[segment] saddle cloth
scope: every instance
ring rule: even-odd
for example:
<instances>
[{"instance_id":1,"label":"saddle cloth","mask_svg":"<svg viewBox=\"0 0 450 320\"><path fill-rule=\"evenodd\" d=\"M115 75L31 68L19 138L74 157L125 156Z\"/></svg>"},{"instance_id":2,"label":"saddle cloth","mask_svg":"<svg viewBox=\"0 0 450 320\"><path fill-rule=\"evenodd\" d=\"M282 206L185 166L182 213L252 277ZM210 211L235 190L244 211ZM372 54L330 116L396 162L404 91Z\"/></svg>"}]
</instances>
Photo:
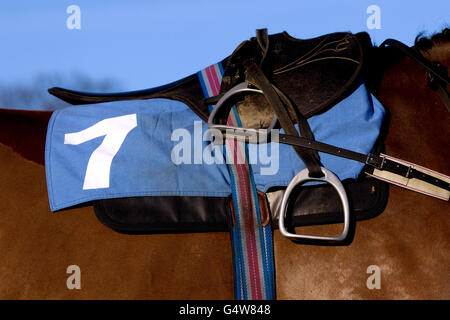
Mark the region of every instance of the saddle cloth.
<instances>
[{"instance_id":1,"label":"saddle cloth","mask_svg":"<svg viewBox=\"0 0 450 320\"><path fill-rule=\"evenodd\" d=\"M231 195L229 174L225 163L208 164L204 159L196 159L199 150L207 150L212 144L208 141L196 142L207 129L207 125L183 102L166 99L151 99L147 100L109 102L85 106L73 106L54 112L48 126L46 149L46 169L48 192L51 210L55 211L81 204L88 204L94 200L133 197L187 197L194 201L200 197L223 199ZM317 140L363 153L370 152L378 137L384 114L383 106L366 90L362 82L349 96L324 113L310 117L308 121ZM280 162L271 164L277 169L268 173L269 165L259 162L252 164L257 189L263 192L275 187L285 187L304 165L290 146L278 144ZM337 174L341 180L357 178L364 165L360 163L320 153L322 164ZM187 163L174 163L173 159L181 140L173 139L174 132L186 134L190 141L184 151L190 154ZM159 213L149 211L148 215ZM267 149L272 150L273 142Z\"/></svg>"},{"instance_id":2,"label":"saddle cloth","mask_svg":"<svg viewBox=\"0 0 450 320\"><path fill-rule=\"evenodd\" d=\"M48 181L52 210L79 204L92 204L98 219L107 226L119 232L133 233L229 231L230 197L220 194L229 194L228 174L224 167L206 168L202 165L190 165L190 169L173 171L177 167L168 165L170 142L167 130L173 123L169 117L163 126L158 126L159 134L151 131L145 133L152 138L151 152L134 159L133 174L121 174L128 179L139 172L139 178L133 180L132 192L122 180L118 191L113 188L119 181L122 158L131 155L125 151L136 142L132 138L143 130L134 128L134 123L128 123L129 132L111 163L109 189L82 189L90 155L102 142L103 137L77 145L64 145L73 148L70 152L81 152L80 148L88 148L85 155L71 158L64 154L68 149L62 148L63 135L69 132L75 133L108 118L113 109L106 106L121 106L125 111L111 116L132 115L131 106L144 105L145 114L137 114L135 124L141 128L143 123L162 122L160 112L168 101L153 99L160 98L179 101L179 111L166 113L176 120L187 106L192 110L182 119L190 122L186 126L192 129L192 113L207 122L210 112L209 107L217 102L217 97L205 99L207 87L202 79L206 73L214 71L209 67L204 70L163 86L143 90L114 93L81 92L60 88L50 88L48 92L73 105L96 104L115 101L148 100L131 103L103 104L104 114L95 113L91 121L83 126L59 125L59 115L55 114L56 124L54 133L49 133L47 152ZM219 86L222 94L241 81L245 72L242 68L244 60L252 57L258 61L276 86L286 93L313 128L315 139L362 152L370 149L376 135L372 129L382 122L382 108L361 83L372 58L372 43L367 33L352 34L343 32L324 35L313 39L295 39L285 32L264 37L264 33L257 32L257 37L241 43L232 54L216 65L224 75ZM293 199L290 225L295 226L342 222L341 202L333 187L327 184L303 187ZM369 219L381 213L387 204L388 184L361 173L356 179L343 180L355 220ZM303 168L302 161L286 146L280 146L280 163L277 174L265 177L256 165L252 165L258 190L265 191L269 204L272 227L277 228L277 216L286 184L297 171ZM273 117L273 111L262 95L249 95L236 104L243 127L267 126ZM348 177L356 178L360 166L346 159L343 173L336 164L331 164L329 155L321 155L322 163L337 173L342 180ZM71 171L69 184L63 186L58 172ZM379 138L374 147L373 153L383 152L383 141ZM342 103L346 109L333 117L333 109ZM138 191L143 180L152 187ZM153 179L148 178L151 172L149 160L155 169ZM364 148L358 148L352 139L359 139ZM168 170L167 179L162 178L161 168ZM78 108L61 113L77 113ZM142 144L136 154L146 150ZM203 185L199 179L208 176ZM169 189L160 187L173 183ZM358 108L362 113L351 113ZM342 159L332 158L338 164ZM157 108L153 114L149 108ZM53 183L52 178L61 181ZM358 122L355 118L366 120ZM78 120L66 120L83 123Z\"/></svg>"}]
</instances>

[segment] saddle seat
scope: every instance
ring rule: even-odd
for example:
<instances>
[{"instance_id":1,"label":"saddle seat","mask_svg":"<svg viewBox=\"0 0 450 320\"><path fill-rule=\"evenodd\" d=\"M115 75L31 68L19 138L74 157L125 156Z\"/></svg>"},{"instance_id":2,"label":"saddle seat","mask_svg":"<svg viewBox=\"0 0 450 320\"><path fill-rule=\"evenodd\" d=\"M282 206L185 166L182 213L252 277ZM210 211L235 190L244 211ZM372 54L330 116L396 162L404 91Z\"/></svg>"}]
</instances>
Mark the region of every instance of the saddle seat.
<instances>
[{"instance_id":1,"label":"saddle seat","mask_svg":"<svg viewBox=\"0 0 450 320\"><path fill-rule=\"evenodd\" d=\"M334 33L307 40L293 38L287 32L283 32L269 36L270 48L267 56L272 58L264 60L265 69L269 69L273 83L285 93L294 103L298 107L301 114L307 118L324 110L344 98L347 91L351 90L351 86L361 74L364 59L363 46L367 47L371 40L366 33L359 33L355 35L348 33ZM103 102L163 98L178 100L186 104L201 118L206 121L209 115L208 104L203 95L201 85L195 73L180 80L154 88L133 91L112 93L100 93L84 92L55 87L48 89L49 93L73 105L91 104ZM258 52L256 37L241 43L232 55L222 61L225 71L221 86L221 91L227 91L243 77L242 61ZM244 108L238 103L238 108L243 121L251 123L255 116L262 114L261 110L268 110L268 103L259 95L245 97L246 99L240 102ZM272 111L270 111L270 121L272 118ZM261 126L259 120L257 126Z\"/></svg>"}]
</instances>

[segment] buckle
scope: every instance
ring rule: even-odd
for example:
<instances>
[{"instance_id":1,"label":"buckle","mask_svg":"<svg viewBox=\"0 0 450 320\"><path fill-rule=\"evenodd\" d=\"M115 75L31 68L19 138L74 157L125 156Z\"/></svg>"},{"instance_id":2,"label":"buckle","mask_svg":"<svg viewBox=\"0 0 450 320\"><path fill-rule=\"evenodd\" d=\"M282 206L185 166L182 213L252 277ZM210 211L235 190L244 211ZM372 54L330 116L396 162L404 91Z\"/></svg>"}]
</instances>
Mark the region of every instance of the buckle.
<instances>
[{"instance_id":1,"label":"buckle","mask_svg":"<svg viewBox=\"0 0 450 320\"><path fill-rule=\"evenodd\" d=\"M263 143L268 142L271 130L275 128L277 122L277 118L275 114L269 127L265 129L259 129L245 128L225 125L215 124L214 121L217 114L219 110L225 103L229 99L233 96L240 93L248 92L264 94L262 90L255 88L250 87L250 84L246 81L245 81L235 86L225 93L219 100L214 107L208 119L208 127L211 129L217 129L236 139L245 139L249 137L253 137L257 136L258 140L257 139L258 143Z\"/></svg>"},{"instance_id":2,"label":"buckle","mask_svg":"<svg viewBox=\"0 0 450 320\"><path fill-rule=\"evenodd\" d=\"M375 168L375 169L379 169L382 170L386 161L386 156L382 154L378 155L375 155L371 153L370 152L367 156L365 163Z\"/></svg>"},{"instance_id":3,"label":"buckle","mask_svg":"<svg viewBox=\"0 0 450 320\"><path fill-rule=\"evenodd\" d=\"M300 171L291 181L287 187L283 197L279 217L279 229L282 235L295 242L311 244L342 244L347 240L349 231L350 221L350 207L345 189L338 177L331 171L323 167L321 169L325 176L321 178L314 178L309 176L309 170L306 168ZM303 235L289 232L286 228L284 222L286 218L288 204L291 193L296 186L302 184L307 181L320 181L328 183L334 187L340 197L343 208L344 220L344 227L342 233L337 236L323 236Z\"/></svg>"}]
</instances>

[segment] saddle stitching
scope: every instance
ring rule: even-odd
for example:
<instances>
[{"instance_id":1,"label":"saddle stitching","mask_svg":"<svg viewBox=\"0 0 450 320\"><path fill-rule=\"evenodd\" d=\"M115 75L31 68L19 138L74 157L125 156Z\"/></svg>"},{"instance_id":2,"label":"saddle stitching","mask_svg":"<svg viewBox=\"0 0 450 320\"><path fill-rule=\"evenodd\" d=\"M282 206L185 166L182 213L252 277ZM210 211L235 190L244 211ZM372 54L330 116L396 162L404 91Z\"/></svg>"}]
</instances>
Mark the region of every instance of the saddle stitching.
<instances>
[{"instance_id":1,"label":"saddle stitching","mask_svg":"<svg viewBox=\"0 0 450 320\"><path fill-rule=\"evenodd\" d=\"M325 52L331 51L337 53L348 49L350 43L349 38L351 36L347 35L342 39L324 43L328 38L327 37L323 40L315 47L305 54L294 61L284 66L274 70L272 74L280 74L294 69L300 67L304 65L310 61L314 61L316 60L310 60L314 57ZM327 59L338 58L345 58L343 57L324 57L326 58L321 58L316 61ZM346 60L352 60L356 63L360 62L349 58ZM335 43L335 48L326 48L328 47L334 45Z\"/></svg>"}]
</instances>

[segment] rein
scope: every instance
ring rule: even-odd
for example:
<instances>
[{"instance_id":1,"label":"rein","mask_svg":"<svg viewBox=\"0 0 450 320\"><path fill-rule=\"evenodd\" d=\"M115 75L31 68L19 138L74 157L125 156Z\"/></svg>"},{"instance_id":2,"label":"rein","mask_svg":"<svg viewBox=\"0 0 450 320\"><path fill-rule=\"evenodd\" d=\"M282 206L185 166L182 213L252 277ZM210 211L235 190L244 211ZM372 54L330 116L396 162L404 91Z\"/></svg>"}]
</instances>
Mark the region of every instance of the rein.
<instances>
[{"instance_id":1,"label":"rein","mask_svg":"<svg viewBox=\"0 0 450 320\"><path fill-rule=\"evenodd\" d=\"M443 103L446 107L450 113L450 95L446 88L450 83L450 79L447 74L447 68L443 66L440 62L432 62L427 59L417 50L413 47L411 48L399 41L394 39L386 39L379 47L391 47L396 49L400 51L404 54L412 59L422 66L427 72L427 76L428 84L430 88L436 91L437 90L440 97Z\"/></svg>"}]
</instances>

